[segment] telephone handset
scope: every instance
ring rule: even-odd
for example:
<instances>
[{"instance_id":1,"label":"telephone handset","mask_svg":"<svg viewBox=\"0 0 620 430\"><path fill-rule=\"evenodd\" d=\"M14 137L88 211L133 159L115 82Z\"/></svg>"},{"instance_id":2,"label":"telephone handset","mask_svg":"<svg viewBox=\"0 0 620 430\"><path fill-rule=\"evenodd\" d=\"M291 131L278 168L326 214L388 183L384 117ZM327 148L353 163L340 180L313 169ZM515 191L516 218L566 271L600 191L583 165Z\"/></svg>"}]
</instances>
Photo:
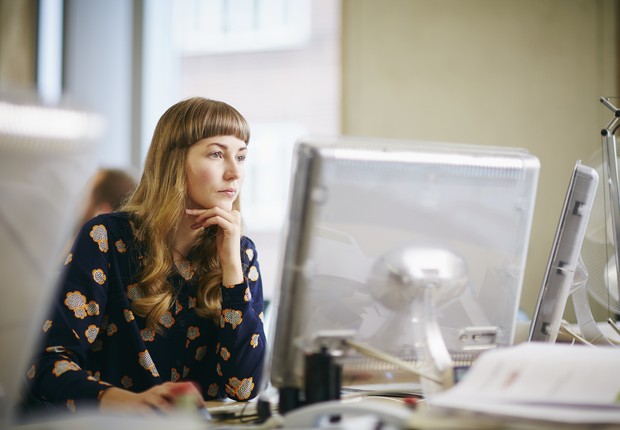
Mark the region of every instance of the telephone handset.
<instances>
[{"instance_id":1,"label":"telephone handset","mask_svg":"<svg viewBox=\"0 0 620 430\"><path fill-rule=\"evenodd\" d=\"M402 428L411 418L412 411L409 407L397 400L392 400L388 401L376 399L364 399L359 401L342 401L338 400L316 403L293 410L284 415L284 428L291 429L318 429L329 426L327 424L333 421L333 417L339 417L345 421L348 417L359 417L366 416L375 417L378 422L397 428Z\"/></svg>"}]
</instances>

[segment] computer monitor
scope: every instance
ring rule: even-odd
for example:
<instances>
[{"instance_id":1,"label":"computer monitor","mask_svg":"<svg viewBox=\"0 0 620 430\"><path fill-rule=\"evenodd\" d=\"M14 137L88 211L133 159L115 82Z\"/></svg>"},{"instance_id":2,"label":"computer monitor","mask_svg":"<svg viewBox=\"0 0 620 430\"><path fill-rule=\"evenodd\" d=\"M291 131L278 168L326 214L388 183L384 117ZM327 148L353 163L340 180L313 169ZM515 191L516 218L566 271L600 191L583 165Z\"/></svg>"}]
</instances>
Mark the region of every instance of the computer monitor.
<instances>
[{"instance_id":1,"label":"computer monitor","mask_svg":"<svg viewBox=\"0 0 620 430\"><path fill-rule=\"evenodd\" d=\"M0 428L9 428L14 416L14 407L19 398L34 345L39 334L56 285L56 273L62 265L61 253L71 236L76 217L81 208L78 203L88 179L95 169L95 139L101 132L103 124L99 117L73 109L45 106L29 99L0 98L0 194L2 203L0 207L0 326Z\"/></svg>"},{"instance_id":2,"label":"computer monitor","mask_svg":"<svg viewBox=\"0 0 620 430\"><path fill-rule=\"evenodd\" d=\"M595 169L577 162L572 172L544 277L531 323L528 337L528 341L536 341L555 342L558 336L561 322L567 300L570 293L588 223L598 184L598 175Z\"/></svg>"},{"instance_id":3,"label":"computer monitor","mask_svg":"<svg viewBox=\"0 0 620 430\"><path fill-rule=\"evenodd\" d=\"M298 142L295 153L296 163L291 193L286 244L283 260L270 371L271 382L280 392L280 397L303 389L304 356L313 346L314 339L325 331L344 330L354 332L355 339L404 360L412 360L411 316L394 310L381 303L371 285L372 268L381 257L401 247L422 245L448 250L462 257L467 265L468 286L459 297L438 308L437 317L446 346L454 357L471 353L481 347L503 346L512 344L521 292L539 171L539 159L522 149L443 143L338 137L334 138L307 138ZM394 368L362 357L350 351L341 358L343 386L355 379L362 382L389 382L396 373Z\"/></svg>"}]
</instances>

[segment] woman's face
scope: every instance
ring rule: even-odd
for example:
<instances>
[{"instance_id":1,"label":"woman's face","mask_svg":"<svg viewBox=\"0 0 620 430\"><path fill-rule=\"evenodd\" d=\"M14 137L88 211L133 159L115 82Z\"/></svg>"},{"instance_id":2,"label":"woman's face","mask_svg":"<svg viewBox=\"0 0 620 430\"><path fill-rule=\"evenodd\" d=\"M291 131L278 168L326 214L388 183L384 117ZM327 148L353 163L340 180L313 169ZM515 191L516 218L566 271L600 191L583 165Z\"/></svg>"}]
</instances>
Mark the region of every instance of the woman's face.
<instances>
[{"instance_id":1,"label":"woman's face","mask_svg":"<svg viewBox=\"0 0 620 430\"><path fill-rule=\"evenodd\" d=\"M187 193L190 200L189 208L200 209L206 209L218 206L227 211L231 211L235 200L239 194L245 174L244 163L247 151L247 144L234 136L215 136L199 140L189 148L186 161L187 179Z\"/></svg>"}]
</instances>

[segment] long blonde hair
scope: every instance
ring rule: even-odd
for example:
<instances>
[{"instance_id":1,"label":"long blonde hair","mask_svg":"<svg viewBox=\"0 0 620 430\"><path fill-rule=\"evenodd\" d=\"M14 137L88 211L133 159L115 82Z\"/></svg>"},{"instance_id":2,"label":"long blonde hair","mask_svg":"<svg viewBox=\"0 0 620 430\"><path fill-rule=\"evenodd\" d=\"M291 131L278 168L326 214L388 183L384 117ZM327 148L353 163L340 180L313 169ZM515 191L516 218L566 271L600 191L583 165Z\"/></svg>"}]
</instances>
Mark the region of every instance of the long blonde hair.
<instances>
[{"instance_id":1,"label":"long blonde hair","mask_svg":"<svg viewBox=\"0 0 620 430\"><path fill-rule=\"evenodd\" d=\"M181 101L168 109L161 117L155 129L146 159L142 176L136 190L121 210L129 214L137 240L141 242L145 250L142 260L142 270L138 284L139 292L132 303L132 310L138 315L147 318L147 327L160 331L161 327L160 319L173 303L174 291L168 280L174 269L173 240L181 220L185 213L187 198L186 160L189 147L203 138L232 135L249 144L250 131L247 121L235 108L223 102L196 97ZM199 242L189 253L190 262L198 280L196 311L200 316L219 320L222 274L217 253L215 239L212 229L206 229ZM239 211L239 196L232 205Z\"/></svg>"}]
</instances>

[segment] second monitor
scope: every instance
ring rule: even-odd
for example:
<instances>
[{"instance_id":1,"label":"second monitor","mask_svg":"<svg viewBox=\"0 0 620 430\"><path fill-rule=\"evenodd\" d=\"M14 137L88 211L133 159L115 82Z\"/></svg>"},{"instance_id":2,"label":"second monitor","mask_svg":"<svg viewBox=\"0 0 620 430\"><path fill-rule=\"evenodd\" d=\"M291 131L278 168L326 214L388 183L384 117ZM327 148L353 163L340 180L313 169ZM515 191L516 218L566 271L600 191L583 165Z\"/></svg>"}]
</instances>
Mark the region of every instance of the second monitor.
<instances>
[{"instance_id":1,"label":"second monitor","mask_svg":"<svg viewBox=\"0 0 620 430\"><path fill-rule=\"evenodd\" d=\"M555 342L558 336L560 326L566 303L572 288L574 276L578 266L580 254L595 196L598 184L598 175L595 169L577 162L572 172L544 277L530 327L528 341L537 341Z\"/></svg>"}]
</instances>

